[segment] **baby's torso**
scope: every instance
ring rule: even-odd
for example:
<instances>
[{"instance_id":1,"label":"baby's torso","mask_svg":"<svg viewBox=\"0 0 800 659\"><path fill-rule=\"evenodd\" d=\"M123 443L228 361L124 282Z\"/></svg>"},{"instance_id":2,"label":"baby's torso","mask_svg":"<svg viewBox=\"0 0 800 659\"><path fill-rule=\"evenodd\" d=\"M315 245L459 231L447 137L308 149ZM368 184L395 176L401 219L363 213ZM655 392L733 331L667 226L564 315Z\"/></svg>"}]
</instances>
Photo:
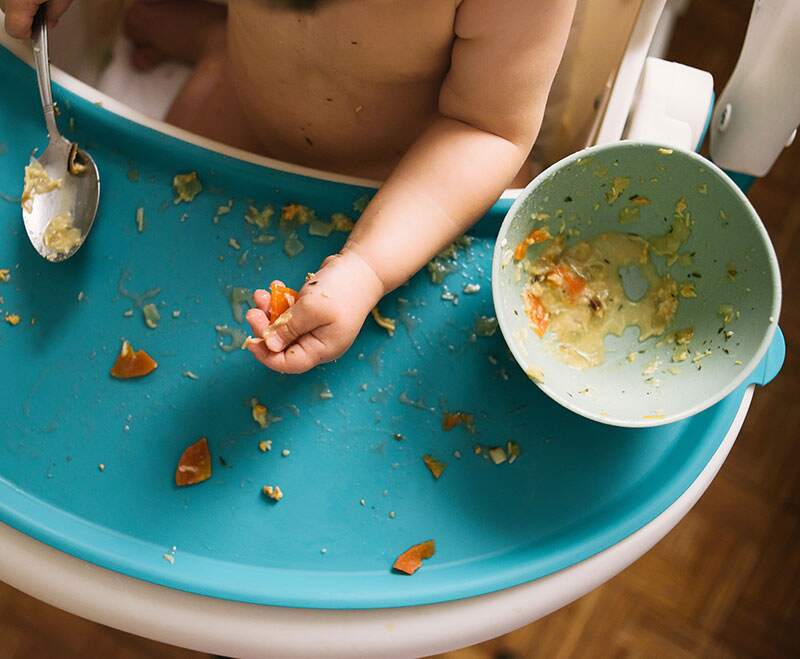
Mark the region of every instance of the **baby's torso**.
<instances>
[{"instance_id":1,"label":"baby's torso","mask_svg":"<svg viewBox=\"0 0 800 659\"><path fill-rule=\"evenodd\" d=\"M241 105L264 150L270 156L311 166L374 177L383 177L430 120L436 110L439 88L449 66L455 14L459 0L321 0L312 11L297 10L289 0L229 0L228 43L230 66Z\"/></svg>"}]
</instances>

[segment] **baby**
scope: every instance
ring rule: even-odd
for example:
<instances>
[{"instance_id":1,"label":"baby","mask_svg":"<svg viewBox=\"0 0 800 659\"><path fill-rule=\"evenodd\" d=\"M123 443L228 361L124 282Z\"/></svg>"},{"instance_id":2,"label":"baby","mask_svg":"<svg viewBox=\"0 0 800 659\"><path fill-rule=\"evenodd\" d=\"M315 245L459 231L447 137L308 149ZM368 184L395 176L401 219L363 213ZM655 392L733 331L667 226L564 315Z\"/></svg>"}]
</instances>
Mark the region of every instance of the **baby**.
<instances>
[{"instance_id":1,"label":"baby","mask_svg":"<svg viewBox=\"0 0 800 659\"><path fill-rule=\"evenodd\" d=\"M138 0L128 10L124 27L136 46L132 60L137 67L150 68L166 57L194 63L194 70L166 116L171 124L237 147L306 166L383 180L383 185L363 213L341 251L327 258L301 289L292 310L272 326L267 318L271 293L259 289L247 318L255 334L266 340L248 347L267 368L295 374L339 357L351 346L369 312L383 296L406 281L440 250L469 228L513 180L525 184L527 159L539 129L545 104L569 31L575 0L229 0L227 7L198 0ZM6 30L14 37L28 38L34 13L43 0L6 0ZM71 0L51 0L47 8L49 24L54 25Z\"/></svg>"}]
</instances>

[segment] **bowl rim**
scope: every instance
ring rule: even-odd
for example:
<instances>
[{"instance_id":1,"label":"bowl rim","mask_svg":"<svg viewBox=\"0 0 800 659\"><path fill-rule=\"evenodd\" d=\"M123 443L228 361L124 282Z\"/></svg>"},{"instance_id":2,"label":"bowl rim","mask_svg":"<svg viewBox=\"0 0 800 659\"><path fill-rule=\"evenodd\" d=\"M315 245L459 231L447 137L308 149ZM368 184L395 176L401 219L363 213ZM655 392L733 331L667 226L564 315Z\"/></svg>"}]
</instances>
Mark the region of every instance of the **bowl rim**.
<instances>
[{"instance_id":1,"label":"bowl rim","mask_svg":"<svg viewBox=\"0 0 800 659\"><path fill-rule=\"evenodd\" d=\"M578 160L594 155L622 149L637 149L641 148L668 149L700 164L728 183L733 192L748 212L767 250L770 271L775 283L772 294L770 322L755 352L735 377L727 385L711 395L680 412L656 418L628 418L601 414L582 408L575 399L562 395L559 391L548 385L547 379L541 383L529 378L544 393L567 409L586 418L611 426L634 428L654 427L673 423L695 415L712 406L733 392L748 378L764 357L773 339L778 323L782 298L782 286L778 261L772 242L759 215L744 193L723 170L710 160L695 152L650 141L630 140L622 140L611 143L591 146L575 152L544 169L521 191L506 214L498 231L492 259L492 297L496 316L505 341L519 367L523 369L526 361L512 337L511 329L506 310L499 304L502 254L506 250L505 235L520 208L537 188L557 172Z\"/></svg>"}]
</instances>

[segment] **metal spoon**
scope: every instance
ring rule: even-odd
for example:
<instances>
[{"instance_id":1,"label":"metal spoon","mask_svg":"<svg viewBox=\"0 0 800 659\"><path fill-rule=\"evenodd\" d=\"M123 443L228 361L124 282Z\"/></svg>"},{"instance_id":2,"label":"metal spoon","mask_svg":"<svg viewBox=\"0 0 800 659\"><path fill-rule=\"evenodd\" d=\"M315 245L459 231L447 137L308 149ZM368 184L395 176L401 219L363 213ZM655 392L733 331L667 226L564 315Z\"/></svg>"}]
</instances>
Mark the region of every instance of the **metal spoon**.
<instances>
[{"instance_id":1,"label":"metal spoon","mask_svg":"<svg viewBox=\"0 0 800 659\"><path fill-rule=\"evenodd\" d=\"M98 206L100 185L97 167L91 156L61 135L57 126L52 95L49 65L47 24L45 15L47 3L43 3L40 7L34 19L32 32L33 54L42 106L49 139L48 148L37 158L31 156L31 165L36 159L51 180L61 182L59 187L49 192L35 193L23 206L23 219L29 239L38 253L48 260L56 262L65 260L75 254L84 242L92 227ZM67 218L67 230L74 226L81 234L71 231L59 245L59 232L54 232L55 224L48 233L48 225L56 216L61 216L61 223Z\"/></svg>"}]
</instances>

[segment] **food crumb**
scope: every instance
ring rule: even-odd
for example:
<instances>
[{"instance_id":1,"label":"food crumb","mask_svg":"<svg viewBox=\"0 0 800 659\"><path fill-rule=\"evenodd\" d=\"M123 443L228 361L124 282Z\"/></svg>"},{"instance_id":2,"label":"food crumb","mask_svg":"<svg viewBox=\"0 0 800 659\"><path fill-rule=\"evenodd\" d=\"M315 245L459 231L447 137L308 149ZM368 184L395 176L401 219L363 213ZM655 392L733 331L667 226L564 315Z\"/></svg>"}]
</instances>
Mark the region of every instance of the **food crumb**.
<instances>
[{"instance_id":1,"label":"food crumb","mask_svg":"<svg viewBox=\"0 0 800 659\"><path fill-rule=\"evenodd\" d=\"M735 366L736 365L741 365L743 364L742 360L737 359L737 360L734 361Z\"/></svg>"},{"instance_id":2,"label":"food crumb","mask_svg":"<svg viewBox=\"0 0 800 659\"><path fill-rule=\"evenodd\" d=\"M440 478L446 467L446 464L438 460L429 454L425 454L422 459L425 465L436 480Z\"/></svg>"},{"instance_id":3,"label":"food crumb","mask_svg":"<svg viewBox=\"0 0 800 659\"><path fill-rule=\"evenodd\" d=\"M21 317L17 314L5 314L5 320L9 325L14 326L18 325L21 321Z\"/></svg>"},{"instance_id":4,"label":"food crumb","mask_svg":"<svg viewBox=\"0 0 800 659\"><path fill-rule=\"evenodd\" d=\"M4 283L10 281L11 276L10 274L10 270L8 269L0 269L0 282Z\"/></svg>"},{"instance_id":5,"label":"food crumb","mask_svg":"<svg viewBox=\"0 0 800 659\"><path fill-rule=\"evenodd\" d=\"M288 457L290 454L290 450L288 449L283 449L281 452L282 457Z\"/></svg>"},{"instance_id":6,"label":"food crumb","mask_svg":"<svg viewBox=\"0 0 800 659\"><path fill-rule=\"evenodd\" d=\"M173 319L174 317L175 319L179 318L181 315L181 311L179 310L173 310L171 314Z\"/></svg>"},{"instance_id":7,"label":"food crumb","mask_svg":"<svg viewBox=\"0 0 800 659\"><path fill-rule=\"evenodd\" d=\"M239 250L241 249L241 245L240 244L235 238L231 237L228 241L228 245L235 250Z\"/></svg>"},{"instance_id":8,"label":"food crumb","mask_svg":"<svg viewBox=\"0 0 800 659\"><path fill-rule=\"evenodd\" d=\"M497 465L501 464L507 461L508 457L505 450L501 447L491 447L488 452L490 459Z\"/></svg>"},{"instance_id":9,"label":"food crumb","mask_svg":"<svg viewBox=\"0 0 800 659\"><path fill-rule=\"evenodd\" d=\"M387 331L389 336L393 336L396 330L396 321L393 319L382 315L377 305L370 312L373 319L377 325Z\"/></svg>"},{"instance_id":10,"label":"food crumb","mask_svg":"<svg viewBox=\"0 0 800 659\"><path fill-rule=\"evenodd\" d=\"M128 309L122 312L123 317L129 318L133 316L133 312L134 313L132 309Z\"/></svg>"},{"instance_id":11,"label":"food crumb","mask_svg":"<svg viewBox=\"0 0 800 659\"><path fill-rule=\"evenodd\" d=\"M203 188L196 171L192 171L184 174L177 174L173 179L173 187L175 195L173 200L176 205L182 202L192 202L195 197L201 192Z\"/></svg>"},{"instance_id":12,"label":"food crumb","mask_svg":"<svg viewBox=\"0 0 800 659\"><path fill-rule=\"evenodd\" d=\"M673 152L673 150L668 148L658 148L658 153L659 153L663 155L671 155Z\"/></svg>"},{"instance_id":13,"label":"food crumb","mask_svg":"<svg viewBox=\"0 0 800 659\"><path fill-rule=\"evenodd\" d=\"M396 513L395 511L391 511L388 513L388 517L391 519L395 519L396 517Z\"/></svg>"},{"instance_id":14,"label":"food crumb","mask_svg":"<svg viewBox=\"0 0 800 659\"><path fill-rule=\"evenodd\" d=\"M393 570L409 575L414 574L421 566L423 560L430 558L435 554L435 544L434 540L428 540L413 546L402 553L394 562L392 566Z\"/></svg>"},{"instance_id":15,"label":"food crumb","mask_svg":"<svg viewBox=\"0 0 800 659\"><path fill-rule=\"evenodd\" d=\"M266 428L269 422L268 417L268 410L266 406L260 403L256 398L251 398L251 414L254 421L262 428Z\"/></svg>"},{"instance_id":16,"label":"food crumb","mask_svg":"<svg viewBox=\"0 0 800 659\"><path fill-rule=\"evenodd\" d=\"M189 379L195 380L199 380L199 376L193 372L189 370L183 372L183 376Z\"/></svg>"},{"instance_id":17,"label":"food crumb","mask_svg":"<svg viewBox=\"0 0 800 659\"><path fill-rule=\"evenodd\" d=\"M628 353L627 357L627 361L630 363L634 363L636 361L637 357L637 353L632 351Z\"/></svg>"},{"instance_id":18,"label":"food crumb","mask_svg":"<svg viewBox=\"0 0 800 659\"><path fill-rule=\"evenodd\" d=\"M359 501L359 502L361 506L365 506L366 504L366 502L364 498L361 498Z\"/></svg>"},{"instance_id":19,"label":"food crumb","mask_svg":"<svg viewBox=\"0 0 800 659\"><path fill-rule=\"evenodd\" d=\"M80 302L84 300L86 297L85 293L84 291L80 291L77 296L77 300Z\"/></svg>"},{"instance_id":20,"label":"food crumb","mask_svg":"<svg viewBox=\"0 0 800 659\"><path fill-rule=\"evenodd\" d=\"M258 443L258 447L260 451L265 453L270 451L272 448L272 440L262 440Z\"/></svg>"},{"instance_id":21,"label":"food crumb","mask_svg":"<svg viewBox=\"0 0 800 659\"><path fill-rule=\"evenodd\" d=\"M329 400L335 398L332 392L328 386L325 386L319 393L319 398L325 400Z\"/></svg>"},{"instance_id":22,"label":"food crumb","mask_svg":"<svg viewBox=\"0 0 800 659\"><path fill-rule=\"evenodd\" d=\"M281 488L277 485L274 486L270 485L264 485L262 489L262 493L267 497L276 502L280 501L284 497Z\"/></svg>"},{"instance_id":23,"label":"food crumb","mask_svg":"<svg viewBox=\"0 0 800 659\"><path fill-rule=\"evenodd\" d=\"M175 564L175 556L171 553L164 553L163 556L164 560L171 564Z\"/></svg>"},{"instance_id":24,"label":"food crumb","mask_svg":"<svg viewBox=\"0 0 800 659\"><path fill-rule=\"evenodd\" d=\"M142 310L145 324L148 328L153 329L157 328L160 317L160 313L154 303L148 303L142 307Z\"/></svg>"},{"instance_id":25,"label":"food crumb","mask_svg":"<svg viewBox=\"0 0 800 659\"><path fill-rule=\"evenodd\" d=\"M681 297L686 298L696 298L697 295L694 283L686 282L681 285L679 289L679 293Z\"/></svg>"},{"instance_id":26,"label":"food crumb","mask_svg":"<svg viewBox=\"0 0 800 659\"><path fill-rule=\"evenodd\" d=\"M145 222L144 211L143 207L137 207L135 215L135 220L137 228L137 233L143 233L145 226Z\"/></svg>"},{"instance_id":27,"label":"food crumb","mask_svg":"<svg viewBox=\"0 0 800 659\"><path fill-rule=\"evenodd\" d=\"M105 468L105 464L103 463L99 463L98 466L98 468L100 472L104 472Z\"/></svg>"},{"instance_id":28,"label":"food crumb","mask_svg":"<svg viewBox=\"0 0 800 659\"><path fill-rule=\"evenodd\" d=\"M456 459L460 459L462 456L461 452L458 450L454 450L453 455Z\"/></svg>"},{"instance_id":29,"label":"food crumb","mask_svg":"<svg viewBox=\"0 0 800 659\"><path fill-rule=\"evenodd\" d=\"M521 451L519 446L516 442L512 441L508 441L506 449L508 456L508 463L512 464L519 458Z\"/></svg>"},{"instance_id":30,"label":"food crumb","mask_svg":"<svg viewBox=\"0 0 800 659\"><path fill-rule=\"evenodd\" d=\"M324 555L326 554L328 550L326 547L322 547L320 550L320 552L323 556Z\"/></svg>"},{"instance_id":31,"label":"food crumb","mask_svg":"<svg viewBox=\"0 0 800 659\"><path fill-rule=\"evenodd\" d=\"M475 294L479 292L481 288L480 284L474 283L467 283L463 288L463 293L468 295L471 294Z\"/></svg>"}]
</instances>

